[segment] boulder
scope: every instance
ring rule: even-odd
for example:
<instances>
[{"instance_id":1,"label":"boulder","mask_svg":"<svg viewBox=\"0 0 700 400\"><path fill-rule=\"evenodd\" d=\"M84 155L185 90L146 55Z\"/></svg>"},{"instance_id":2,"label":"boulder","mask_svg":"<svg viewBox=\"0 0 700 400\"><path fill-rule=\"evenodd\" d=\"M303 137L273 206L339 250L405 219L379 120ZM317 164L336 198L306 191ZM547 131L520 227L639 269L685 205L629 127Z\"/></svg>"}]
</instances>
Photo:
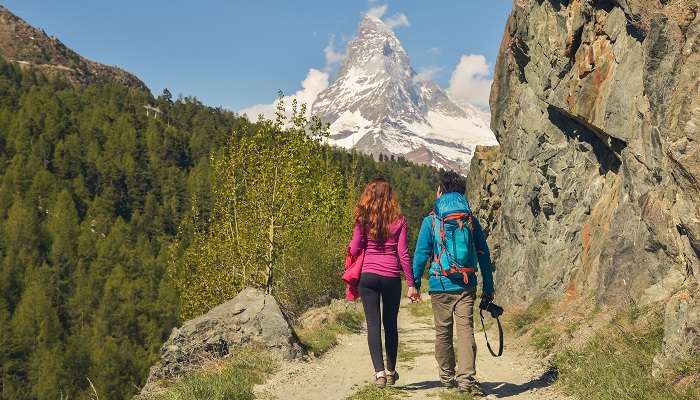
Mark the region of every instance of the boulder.
<instances>
[{"instance_id":1,"label":"boulder","mask_svg":"<svg viewBox=\"0 0 700 400\"><path fill-rule=\"evenodd\" d=\"M169 338L161 348L159 361L151 368L148 379L143 391L147 392L159 382L177 377L200 367L208 361L223 358L235 353L236 349L246 345L258 345L267 348L272 354L285 359L292 359L302 356L302 348L293 330L274 297L256 289L248 288L240 292L235 298L212 309L205 314L187 321L180 328L174 328Z\"/></svg>"},{"instance_id":2,"label":"boulder","mask_svg":"<svg viewBox=\"0 0 700 400\"><path fill-rule=\"evenodd\" d=\"M667 304L665 309L664 330L664 338L662 348L659 354L654 358L652 374L657 378L662 376L680 362L700 356L700 296L697 285L689 285L691 286L675 294Z\"/></svg>"}]
</instances>

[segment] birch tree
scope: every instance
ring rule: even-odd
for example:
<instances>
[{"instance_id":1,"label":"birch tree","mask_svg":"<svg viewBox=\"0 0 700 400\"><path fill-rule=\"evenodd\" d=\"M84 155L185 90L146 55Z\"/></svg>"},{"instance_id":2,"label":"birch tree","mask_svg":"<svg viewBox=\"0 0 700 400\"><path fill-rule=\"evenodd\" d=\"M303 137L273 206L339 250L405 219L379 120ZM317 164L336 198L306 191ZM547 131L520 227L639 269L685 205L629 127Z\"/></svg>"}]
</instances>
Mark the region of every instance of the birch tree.
<instances>
[{"instance_id":1,"label":"birch tree","mask_svg":"<svg viewBox=\"0 0 700 400\"><path fill-rule=\"evenodd\" d=\"M183 316L189 317L229 299L246 286L258 287L273 294L291 310L301 302L314 300L310 293L323 293L338 289L335 282L343 254L344 236L349 218L342 175L326 158L327 151L321 141L327 134L327 127L317 119L306 119L306 107L293 102L290 118L286 116L284 103L280 97L275 121L260 118L250 135L241 135L240 141L229 146L221 157L212 157L213 182L213 210L208 221L201 223L195 214L193 225L203 227L194 234L192 242L180 260L174 260L174 273L183 294Z\"/></svg>"}]
</instances>

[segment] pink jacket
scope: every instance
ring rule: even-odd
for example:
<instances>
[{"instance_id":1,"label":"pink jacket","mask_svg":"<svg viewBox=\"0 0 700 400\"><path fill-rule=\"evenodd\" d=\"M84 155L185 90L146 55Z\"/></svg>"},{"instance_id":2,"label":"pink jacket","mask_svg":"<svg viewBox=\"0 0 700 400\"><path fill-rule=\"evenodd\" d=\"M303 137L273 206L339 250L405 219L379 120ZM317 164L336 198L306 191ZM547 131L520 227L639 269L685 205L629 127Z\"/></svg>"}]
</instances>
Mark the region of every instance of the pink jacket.
<instances>
[{"instance_id":1,"label":"pink jacket","mask_svg":"<svg viewBox=\"0 0 700 400\"><path fill-rule=\"evenodd\" d=\"M360 225L356 224L354 229L353 236L350 246L350 254L353 258L359 256L362 250L365 250L362 273L372 273L386 277L400 277L400 272L403 271L408 287L414 287L414 281L412 270L411 261L408 249L406 221L403 216L390 225L389 230L389 236L383 244L372 239L368 239Z\"/></svg>"}]
</instances>

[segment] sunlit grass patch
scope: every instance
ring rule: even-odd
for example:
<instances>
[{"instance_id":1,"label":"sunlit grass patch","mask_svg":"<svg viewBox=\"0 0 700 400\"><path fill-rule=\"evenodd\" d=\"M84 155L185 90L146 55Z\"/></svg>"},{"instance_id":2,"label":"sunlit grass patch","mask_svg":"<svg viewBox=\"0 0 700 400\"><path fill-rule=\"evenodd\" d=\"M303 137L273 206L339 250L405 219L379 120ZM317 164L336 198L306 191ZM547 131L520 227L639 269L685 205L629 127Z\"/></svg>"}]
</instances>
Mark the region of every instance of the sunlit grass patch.
<instances>
[{"instance_id":1,"label":"sunlit grass patch","mask_svg":"<svg viewBox=\"0 0 700 400\"><path fill-rule=\"evenodd\" d=\"M253 388L256 384L263 383L268 376L274 372L276 363L267 352L254 349L245 349L239 351L236 355L225 361L216 369L207 369L188 375L171 383L171 386L159 393L147 396L147 400L225 400L229 399L250 400L254 399Z\"/></svg>"},{"instance_id":2,"label":"sunlit grass patch","mask_svg":"<svg viewBox=\"0 0 700 400\"><path fill-rule=\"evenodd\" d=\"M383 388L379 388L372 384L369 384L359 389L357 392L346 398L346 400L395 400L399 399L402 393L399 389L389 387Z\"/></svg>"},{"instance_id":3,"label":"sunlit grass patch","mask_svg":"<svg viewBox=\"0 0 700 400\"><path fill-rule=\"evenodd\" d=\"M432 352L424 352L417 349L405 343L400 341L398 348L398 356L397 358L399 362L403 362L405 363L414 361L418 357L422 355L428 354L432 354Z\"/></svg>"},{"instance_id":4,"label":"sunlit grass patch","mask_svg":"<svg viewBox=\"0 0 700 400\"><path fill-rule=\"evenodd\" d=\"M446 391L438 392L437 397L441 400L472 400L475 398L470 394L465 392L461 392L456 390L444 390Z\"/></svg>"},{"instance_id":5,"label":"sunlit grass patch","mask_svg":"<svg viewBox=\"0 0 700 400\"><path fill-rule=\"evenodd\" d=\"M343 311L337 315L334 322L315 329L301 329L297 330L297 334L300 340L307 350L317 356L329 350L338 344L338 334L359 333L362 329L364 318L363 313L359 311Z\"/></svg>"},{"instance_id":6,"label":"sunlit grass patch","mask_svg":"<svg viewBox=\"0 0 700 400\"><path fill-rule=\"evenodd\" d=\"M430 300L424 300L419 302L407 304L405 307L410 313L413 316L417 318L432 319L433 317L432 305Z\"/></svg>"},{"instance_id":7,"label":"sunlit grass patch","mask_svg":"<svg viewBox=\"0 0 700 400\"><path fill-rule=\"evenodd\" d=\"M557 342L557 338L558 336L552 325L548 324L543 324L545 325L535 327L531 332L530 340L530 344L536 349L543 353L547 353L552 350Z\"/></svg>"},{"instance_id":8,"label":"sunlit grass patch","mask_svg":"<svg viewBox=\"0 0 700 400\"><path fill-rule=\"evenodd\" d=\"M511 331L515 333L520 334L527 332L531 325L548 314L552 308L552 302L546 299L538 300L529 305L524 311L513 311L505 314L504 321L505 326Z\"/></svg>"},{"instance_id":9,"label":"sunlit grass patch","mask_svg":"<svg viewBox=\"0 0 700 400\"><path fill-rule=\"evenodd\" d=\"M690 387L677 390L668 382L653 379L651 375L652 361L661 346L663 335L663 324L659 315L646 321L637 320L638 313L634 312L619 318L614 319L609 326L602 330L580 349L562 351L555 356L554 362L559 374L559 384L567 393L584 398L594 398L600 400L686 400L697 399L697 388Z\"/></svg>"}]
</instances>

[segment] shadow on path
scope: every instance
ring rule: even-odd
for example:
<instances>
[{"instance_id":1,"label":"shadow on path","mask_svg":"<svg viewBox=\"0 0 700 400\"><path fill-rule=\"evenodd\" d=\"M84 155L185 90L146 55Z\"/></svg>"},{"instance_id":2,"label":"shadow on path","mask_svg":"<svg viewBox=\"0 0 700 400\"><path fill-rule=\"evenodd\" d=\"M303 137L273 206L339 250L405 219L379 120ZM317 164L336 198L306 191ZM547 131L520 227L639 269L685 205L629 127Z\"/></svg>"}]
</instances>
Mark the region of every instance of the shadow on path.
<instances>
[{"instance_id":1,"label":"shadow on path","mask_svg":"<svg viewBox=\"0 0 700 400\"><path fill-rule=\"evenodd\" d=\"M522 384L515 384L504 382L482 382L481 385L482 389L488 394L492 394L499 398L504 398L521 394L531 390L545 388L551 386L556 380L558 376L557 371L553 369L550 369L537 378Z\"/></svg>"},{"instance_id":2,"label":"shadow on path","mask_svg":"<svg viewBox=\"0 0 700 400\"><path fill-rule=\"evenodd\" d=\"M417 382L405 385L400 387L401 390L411 391L424 390L442 387L441 381L420 381L422 382Z\"/></svg>"}]
</instances>

